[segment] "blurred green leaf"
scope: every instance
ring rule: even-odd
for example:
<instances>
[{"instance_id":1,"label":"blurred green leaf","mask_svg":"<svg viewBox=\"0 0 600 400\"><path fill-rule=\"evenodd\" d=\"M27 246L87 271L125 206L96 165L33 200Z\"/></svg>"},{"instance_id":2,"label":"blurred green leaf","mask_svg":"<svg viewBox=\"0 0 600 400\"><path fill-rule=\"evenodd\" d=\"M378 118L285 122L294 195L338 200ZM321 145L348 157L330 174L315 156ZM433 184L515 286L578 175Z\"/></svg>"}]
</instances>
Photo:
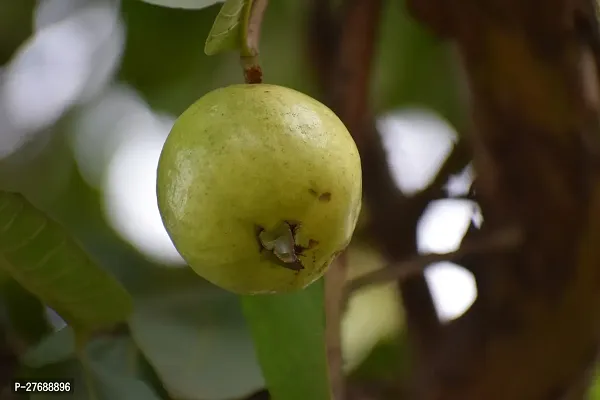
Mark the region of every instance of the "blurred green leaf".
<instances>
[{"instance_id":1,"label":"blurred green leaf","mask_svg":"<svg viewBox=\"0 0 600 400\"><path fill-rule=\"evenodd\" d=\"M221 2L224 0L140 0L150 4L171 8L192 9L200 9L208 7Z\"/></svg>"},{"instance_id":2,"label":"blurred green leaf","mask_svg":"<svg viewBox=\"0 0 600 400\"><path fill-rule=\"evenodd\" d=\"M245 20L253 0L226 0L215 20L206 42L204 52L208 55L214 55L221 52L239 49L242 45L243 34L242 29L244 30Z\"/></svg>"},{"instance_id":3,"label":"blurred green leaf","mask_svg":"<svg viewBox=\"0 0 600 400\"><path fill-rule=\"evenodd\" d=\"M364 288L350 296L347 303L341 326L341 341L343 353L345 372L351 371L362 362L379 342L390 337L396 337L402 324L401 300L395 282L391 281L387 283ZM385 267L387 261L378 250L357 238L355 233L351 244L346 251L347 273L347 279L353 279L362 275ZM372 310L377 310L376 314Z\"/></svg>"},{"instance_id":4,"label":"blurred green leaf","mask_svg":"<svg viewBox=\"0 0 600 400\"><path fill-rule=\"evenodd\" d=\"M243 296L242 301L244 312L253 336L259 360L271 395L274 400L328 400L332 399L329 383L325 342L324 292L323 278L304 290L295 293L276 295Z\"/></svg>"},{"instance_id":5,"label":"blurred green leaf","mask_svg":"<svg viewBox=\"0 0 600 400\"><path fill-rule=\"evenodd\" d=\"M130 296L125 290L110 274L93 263L85 252L72 239L60 225L35 208L21 195L0 191L0 267L6 271L25 288L58 313L68 323L74 327L88 331L108 327L126 319L130 313L132 305Z\"/></svg>"},{"instance_id":6,"label":"blurred green leaf","mask_svg":"<svg viewBox=\"0 0 600 400\"><path fill-rule=\"evenodd\" d=\"M591 400L600 400L600 366L597 364L595 368L594 374L592 379L592 383L589 389L588 395L588 399Z\"/></svg>"},{"instance_id":7,"label":"blurred green leaf","mask_svg":"<svg viewBox=\"0 0 600 400\"><path fill-rule=\"evenodd\" d=\"M30 36L32 32L32 20L31 16L34 9L37 5L34 0L25 0L16 2L11 0L0 0L0 10L3 10L0 14L0 65L6 65L17 50L18 46Z\"/></svg>"},{"instance_id":8,"label":"blurred green leaf","mask_svg":"<svg viewBox=\"0 0 600 400\"><path fill-rule=\"evenodd\" d=\"M410 15L405 2L388 2L386 11L382 16L377 54L374 61L373 86L373 102L377 113L400 107L421 107L431 109L452 123L459 126L464 122L464 108L459 95L459 87L455 78L458 73L451 51L447 43L438 39Z\"/></svg>"},{"instance_id":9,"label":"blurred green leaf","mask_svg":"<svg viewBox=\"0 0 600 400\"><path fill-rule=\"evenodd\" d=\"M238 297L209 284L187 269L163 271L152 278L145 276L139 280L146 280L145 292L137 291L135 312L130 320L130 331L136 343L161 379L165 387L172 397L183 400L218 400L239 398L265 386L255 354L251 338L244 321Z\"/></svg>"},{"instance_id":10,"label":"blurred green leaf","mask_svg":"<svg viewBox=\"0 0 600 400\"><path fill-rule=\"evenodd\" d=\"M91 383L98 394L97 399L116 400L159 400L158 396L144 382L137 378L137 354L138 350L130 337L122 337L117 339L105 338L92 343L87 353L88 359L89 373L92 379Z\"/></svg>"},{"instance_id":11,"label":"blurred green leaf","mask_svg":"<svg viewBox=\"0 0 600 400\"><path fill-rule=\"evenodd\" d=\"M407 378L410 372L410 363L408 339L405 330L399 337L383 340L374 347L366 358L352 373L350 379L354 379L358 381L383 381L392 383L396 383Z\"/></svg>"},{"instance_id":12,"label":"blurred green leaf","mask_svg":"<svg viewBox=\"0 0 600 400\"><path fill-rule=\"evenodd\" d=\"M205 54L202 48L221 6L220 4L200 10L187 10L151 6L138 0L122 0L121 14L127 27L126 37L127 49L123 56L119 79L132 85L154 110L178 115L203 94L222 85L226 82L231 82L231 76L237 77L241 76L237 60L230 54L223 57L210 57ZM227 73L228 69L234 72Z\"/></svg>"},{"instance_id":13,"label":"blurred green leaf","mask_svg":"<svg viewBox=\"0 0 600 400\"><path fill-rule=\"evenodd\" d=\"M138 351L130 337L120 336L122 337L103 337L92 340L86 347L83 361L73 358L66 362L35 370L28 376L39 378L55 378L59 376L73 378L73 393L62 395L57 394L43 395L32 395L31 400L69 399L74 400L159 400L159 398L149 386L138 378L137 363Z\"/></svg>"},{"instance_id":14,"label":"blurred green leaf","mask_svg":"<svg viewBox=\"0 0 600 400\"><path fill-rule=\"evenodd\" d=\"M153 109L178 115L204 94L214 89L243 81L239 63L239 55L234 52L226 52L217 57L207 55L202 51L198 51L198 38L207 38L220 8L216 6L194 11L151 6L138 0L123 0L122 5L122 14L127 25L127 49L124 55L119 78L133 85L149 103ZM307 1L271 1L267 8L261 29L260 48L260 60L262 68L269 83L290 87L316 97L319 93L309 73L311 65L302 49L305 41Z\"/></svg>"},{"instance_id":15,"label":"blurred green leaf","mask_svg":"<svg viewBox=\"0 0 600 400\"><path fill-rule=\"evenodd\" d=\"M75 333L71 327L66 327L43 338L36 346L31 347L22 357L21 362L27 366L33 368L39 368L67 360L75 355Z\"/></svg>"},{"instance_id":16,"label":"blurred green leaf","mask_svg":"<svg viewBox=\"0 0 600 400\"><path fill-rule=\"evenodd\" d=\"M38 132L34 135L17 150L11 154L0 159L0 189L4 191L22 193L36 207L45 211L56 199L68 185L74 170L74 164L71 151L59 124L42 132Z\"/></svg>"},{"instance_id":17,"label":"blurred green leaf","mask_svg":"<svg viewBox=\"0 0 600 400\"><path fill-rule=\"evenodd\" d=\"M25 290L14 280L7 275L5 277L5 271L0 269L0 280L4 280L0 283L0 296L6 308L10 330L21 340L28 344L38 343L42 338L52 332L51 326L46 315L46 310L43 304L34 296Z\"/></svg>"}]
</instances>

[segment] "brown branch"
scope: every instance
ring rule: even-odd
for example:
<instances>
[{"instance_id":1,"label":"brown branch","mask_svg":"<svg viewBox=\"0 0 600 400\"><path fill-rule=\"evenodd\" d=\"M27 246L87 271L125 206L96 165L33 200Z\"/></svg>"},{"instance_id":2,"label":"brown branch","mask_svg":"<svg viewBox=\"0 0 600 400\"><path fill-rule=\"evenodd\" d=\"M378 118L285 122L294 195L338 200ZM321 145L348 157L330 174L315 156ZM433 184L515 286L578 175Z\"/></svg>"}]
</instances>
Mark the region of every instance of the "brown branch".
<instances>
[{"instance_id":1,"label":"brown branch","mask_svg":"<svg viewBox=\"0 0 600 400\"><path fill-rule=\"evenodd\" d=\"M333 70L332 66L339 46L340 33L340 19L334 11L330 0L312 0L309 10L308 17L309 24L307 28L307 46L308 60L311 64L317 82L322 91L326 92L325 88L329 87L328 83L333 74ZM328 93L324 93L324 97L329 97Z\"/></svg>"},{"instance_id":2,"label":"brown branch","mask_svg":"<svg viewBox=\"0 0 600 400\"><path fill-rule=\"evenodd\" d=\"M357 85L356 93L367 96L371 56L373 51L373 37L363 32L375 32L370 26L376 26L374 19L380 15L381 0L346 0L341 18L333 14L326 1L313 0L311 25L309 31L309 54L323 91L326 103L340 115L355 139L361 155L363 174L363 190L368 208L370 206L371 230L389 261L405 259L416 251L416 225L421 214L427 205L427 200L422 196L409 201L396 188L387 163L387 158L373 120L368 111L366 100L358 100L346 108L343 103L358 97L346 86ZM439 325L431 296L423 275L401 282L401 291L408 328L412 337L424 337L418 332L431 332ZM343 26L346 33L342 35ZM345 111L341 108L355 111Z\"/></svg>"},{"instance_id":3,"label":"brown branch","mask_svg":"<svg viewBox=\"0 0 600 400\"><path fill-rule=\"evenodd\" d=\"M431 201L445 196L443 188L449 176L463 170L470 160L470 150L465 139L458 142L429 187L411 197L406 197L396 188L386 161L386 156L374 127L372 127L374 140L359 147L363 161L364 191L367 202L371 207L371 225L374 237L391 263L402 262L417 253L416 228L423 213ZM415 347L413 356L419 360L420 355L433 349L441 327L426 280L422 274L413 274L399 281L399 286L403 304L404 316L411 341Z\"/></svg>"},{"instance_id":4,"label":"brown branch","mask_svg":"<svg viewBox=\"0 0 600 400\"><path fill-rule=\"evenodd\" d=\"M352 0L345 3L342 12L342 21L339 32L339 41L333 65L334 76L330 79L331 85L326 92L330 94L330 105L347 127L355 139L364 132L363 125L368 116L368 110L369 86L372 60L374 53L374 44L381 11L381 0ZM329 336L328 355L333 362L330 366L330 376L334 384L333 391L336 399L344 399L345 383L340 341L340 335L341 313L344 307L344 289L346 281L347 264L339 263L336 269L330 271L326 278L326 286L335 291L335 295L330 293L329 298L337 303L332 308L339 311L329 317L328 324L338 328L333 330Z\"/></svg>"},{"instance_id":5,"label":"brown branch","mask_svg":"<svg viewBox=\"0 0 600 400\"><path fill-rule=\"evenodd\" d=\"M424 400L531 400L578 399L583 395L582 384L597 353L600 335L600 252L596 244L600 238L600 176L598 172L600 143L598 66L598 27L591 0L548 0L544 1L466 0L456 7L446 0L410 0L410 7L421 20L453 40L460 55L468 79L473 125L471 140L477 177L477 198L481 199L485 222L484 230L491 231L503 224L514 223L523 227L526 242L515 254L480 255L474 270L478 283L478 298L468 312L445 328L437 346L419 366L415 382L414 397Z\"/></svg>"},{"instance_id":6,"label":"brown branch","mask_svg":"<svg viewBox=\"0 0 600 400\"><path fill-rule=\"evenodd\" d=\"M382 5L382 0L348 0L343 3L341 13L336 14L329 1L313 0L309 30L309 56L323 91L326 103L337 113L347 126L355 139L361 155L363 174L363 189L370 216L370 230L390 262L402 261L416 253L416 227L421 215L431 200L440 197L449 175L463 169L469 161L468 148L463 141L459 142L452 154L442 168L431 187L413 197L407 198L395 186L383 147L368 106L369 82L376 30ZM406 322L411 337L423 351L430 348L440 326L428 286L423 275L416 275L399 283Z\"/></svg>"},{"instance_id":7,"label":"brown branch","mask_svg":"<svg viewBox=\"0 0 600 400\"><path fill-rule=\"evenodd\" d=\"M462 172L471 160L471 151L466 135L463 134L458 142L454 146L452 151L440 168L434 179L427 190L441 190L447 182L450 176ZM432 193L432 198L435 198Z\"/></svg>"},{"instance_id":8,"label":"brown branch","mask_svg":"<svg viewBox=\"0 0 600 400\"><path fill-rule=\"evenodd\" d=\"M365 287L370 285L383 283L394 280L404 280L418 274L422 274L427 266L434 263L445 261L458 261L467 256L513 251L521 244L523 239L520 230L515 228L501 230L463 243L459 249L453 252L441 254L437 253L422 254L416 255L406 261L395 264L366 274L358 277L349 282L346 290L350 294Z\"/></svg>"},{"instance_id":9,"label":"brown branch","mask_svg":"<svg viewBox=\"0 0 600 400\"><path fill-rule=\"evenodd\" d=\"M366 143L369 139L364 136L372 132L365 132L365 122L370 120L368 106L371 66L374 53L374 46L382 4L382 0L348 0L343 4L339 21L335 18L330 1L316 0L313 2L311 27L309 31L310 50L315 66L319 67L318 75L325 97L325 101L341 119L352 134L360 149L361 143ZM331 381L335 399L343 399L345 388L340 340L341 315L344 305L344 288L346 280L346 266L343 258L331 267L326 276L327 343Z\"/></svg>"}]
</instances>

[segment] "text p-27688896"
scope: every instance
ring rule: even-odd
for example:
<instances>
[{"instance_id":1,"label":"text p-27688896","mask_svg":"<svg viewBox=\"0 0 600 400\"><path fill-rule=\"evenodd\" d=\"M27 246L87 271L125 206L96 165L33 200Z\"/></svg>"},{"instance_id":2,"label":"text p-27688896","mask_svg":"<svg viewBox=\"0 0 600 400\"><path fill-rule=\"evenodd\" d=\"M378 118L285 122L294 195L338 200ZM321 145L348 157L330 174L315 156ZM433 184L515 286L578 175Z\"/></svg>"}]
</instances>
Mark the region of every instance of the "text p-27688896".
<instances>
[{"instance_id":1,"label":"text p-27688896","mask_svg":"<svg viewBox=\"0 0 600 400\"><path fill-rule=\"evenodd\" d=\"M71 380L67 379L45 380L41 380L21 379L19 380L13 380L11 387L13 393L21 394L48 393L71 393L73 390L73 385Z\"/></svg>"}]
</instances>

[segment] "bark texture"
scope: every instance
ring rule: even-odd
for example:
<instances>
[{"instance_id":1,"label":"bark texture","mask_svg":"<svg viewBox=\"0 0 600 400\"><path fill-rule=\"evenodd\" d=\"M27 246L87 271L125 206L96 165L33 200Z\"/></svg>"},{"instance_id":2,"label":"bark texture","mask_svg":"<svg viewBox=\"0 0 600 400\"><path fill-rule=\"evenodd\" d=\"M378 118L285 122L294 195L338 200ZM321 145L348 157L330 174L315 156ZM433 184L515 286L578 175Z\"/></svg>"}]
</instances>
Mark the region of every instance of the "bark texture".
<instances>
[{"instance_id":1,"label":"bark texture","mask_svg":"<svg viewBox=\"0 0 600 400\"><path fill-rule=\"evenodd\" d=\"M470 138L477 177L477 195L482 204L486 231L501 229L508 224L518 226L525 238L522 246L510 254L479 256L473 269L477 279L479 296L474 305L464 316L445 327L434 344L434 349L423 354L416 377L414 397L421 400L556 400L582 398L584 383L598 351L600 324L600 143L598 76L598 32L594 3L586 0L466 0L459 3L442 0L410 0L409 4L415 16L437 33L455 44L465 70L469 88L473 126Z\"/></svg>"},{"instance_id":2,"label":"bark texture","mask_svg":"<svg viewBox=\"0 0 600 400\"><path fill-rule=\"evenodd\" d=\"M485 219L483 230L471 230L468 240L512 229L519 231L520 244L509 251L471 254L464 260L477 279L478 299L464 316L445 326L439 325L423 275L388 274L400 278L400 287L416 364L410 397L419 400L572 400L583 399L600 340L600 221L600 153L599 92L600 40L594 0L406 0L414 16L441 38L453 44L464 71L472 123L464 144L460 143L429 189L409 198L395 189L368 106L368 83L383 0L345 0L338 11L327 1L313 0L308 49L326 101L339 114L355 138L363 161L364 190L374 235L388 259L395 264L415 255L415 230L418 219L430 200L438 198L448 175L465 166L465 147L472 153L477 178L475 191ZM344 279L342 273L329 279Z\"/></svg>"}]
</instances>

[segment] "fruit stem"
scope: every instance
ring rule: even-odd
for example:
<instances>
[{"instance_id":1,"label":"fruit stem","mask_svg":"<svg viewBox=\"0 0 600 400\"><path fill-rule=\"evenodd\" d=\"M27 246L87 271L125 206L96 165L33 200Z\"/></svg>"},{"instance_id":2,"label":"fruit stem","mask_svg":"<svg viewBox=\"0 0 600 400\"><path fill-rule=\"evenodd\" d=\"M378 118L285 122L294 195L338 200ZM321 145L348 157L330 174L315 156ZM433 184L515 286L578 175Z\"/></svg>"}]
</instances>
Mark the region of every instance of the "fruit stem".
<instances>
[{"instance_id":1,"label":"fruit stem","mask_svg":"<svg viewBox=\"0 0 600 400\"><path fill-rule=\"evenodd\" d=\"M268 0L251 0L244 19L242 47L240 59L244 72L245 82L249 84L258 84L262 83L262 69L258 58L259 52L259 46L261 29L264 13L267 7Z\"/></svg>"},{"instance_id":2,"label":"fruit stem","mask_svg":"<svg viewBox=\"0 0 600 400\"><path fill-rule=\"evenodd\" d=\"M241 62L244 71L244 75L245 83L250 84L258 84L262 83L262 69L259 63L257 56L240 56Z\"/></svg>"}]
</instances>

